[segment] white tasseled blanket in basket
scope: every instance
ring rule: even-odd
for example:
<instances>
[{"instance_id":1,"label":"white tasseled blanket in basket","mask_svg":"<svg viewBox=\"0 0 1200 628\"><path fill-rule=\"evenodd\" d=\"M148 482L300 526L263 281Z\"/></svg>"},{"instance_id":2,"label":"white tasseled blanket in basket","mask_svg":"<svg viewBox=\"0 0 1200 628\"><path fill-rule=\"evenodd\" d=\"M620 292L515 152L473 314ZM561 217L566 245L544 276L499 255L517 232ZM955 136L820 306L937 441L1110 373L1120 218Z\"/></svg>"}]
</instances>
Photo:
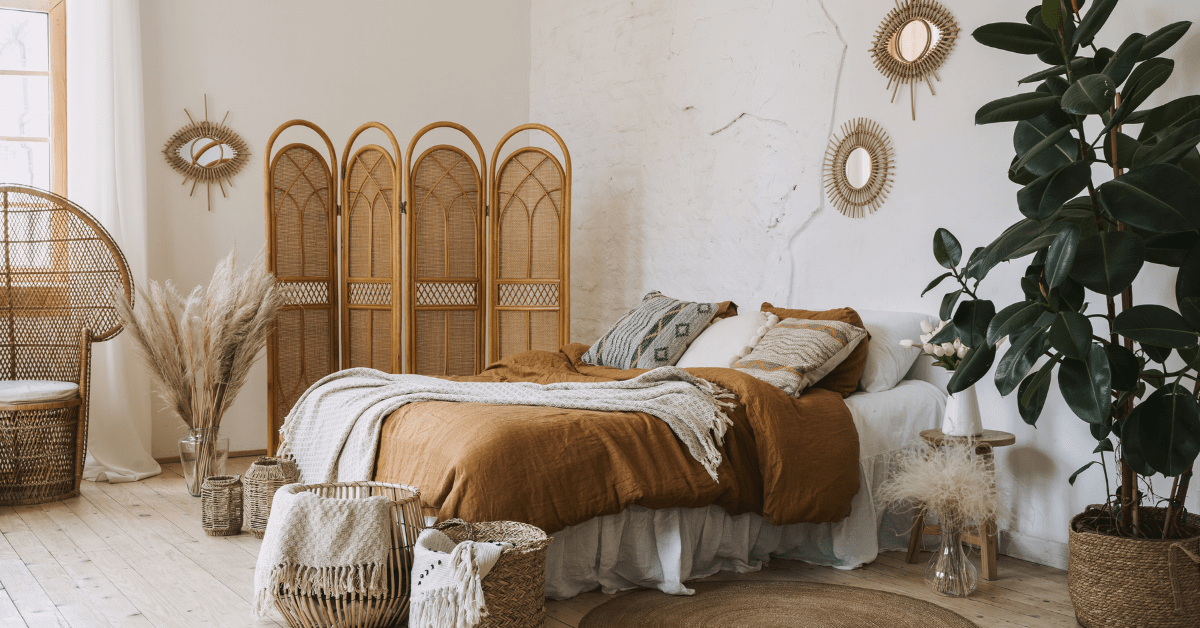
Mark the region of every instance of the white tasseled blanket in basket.
<instances>
[{"instance_id":1,"label":"white tasseled blanket in basket","mask_svg":"<svg viewBox=\"0 0 1200 628\"><path fill-rule=\"evenodd\" d=\"M409 622L409 628L473 628L488 614L481 583L506 549L512 547L512 543L463 541L457 544L440 530L426 529L420 535L414 548L414 555Z\"/></svg>"}]
</instances>

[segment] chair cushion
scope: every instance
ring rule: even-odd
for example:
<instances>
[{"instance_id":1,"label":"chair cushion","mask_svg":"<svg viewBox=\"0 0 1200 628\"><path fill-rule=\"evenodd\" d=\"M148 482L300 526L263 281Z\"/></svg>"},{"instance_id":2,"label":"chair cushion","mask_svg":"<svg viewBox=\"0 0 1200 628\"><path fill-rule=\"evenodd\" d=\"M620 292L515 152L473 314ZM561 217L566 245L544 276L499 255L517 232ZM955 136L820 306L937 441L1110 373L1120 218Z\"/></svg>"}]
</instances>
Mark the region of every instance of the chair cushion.
<instances>
[{"instance_id":1,"label":"chair cushion","mask_svg":"<svg viewBox=\"0 0 1200 628\"><path fill-rule=\"evenodd\" d=\"M27 404L65 401L79 397L79 386L75 383L45 380L10 380L0 382L0 403L9 404Z\"/></svg>"}]
</instances>

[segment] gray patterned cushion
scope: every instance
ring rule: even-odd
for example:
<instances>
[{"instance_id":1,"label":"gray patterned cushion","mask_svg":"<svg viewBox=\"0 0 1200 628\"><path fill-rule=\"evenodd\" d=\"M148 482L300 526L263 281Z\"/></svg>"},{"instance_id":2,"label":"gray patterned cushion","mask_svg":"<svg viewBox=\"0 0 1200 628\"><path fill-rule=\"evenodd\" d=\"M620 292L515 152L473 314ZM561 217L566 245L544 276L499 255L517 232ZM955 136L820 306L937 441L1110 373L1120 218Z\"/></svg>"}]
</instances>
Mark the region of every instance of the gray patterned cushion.
<instances>
[{"instance_id":1,"label":"gray patterned cushion","mask_svg":"<svg viewBox=\"0 0 1200 628\"><path fill-rule=\"evenodd\" d=\"M718 303L698 303L675 300L656 291L646 294L639 305L624 316L595 343L581 358L585 363L622 369L635 368L651 368L674 365L693 340L710 324L718 308Z\"/></svg>"},{"instance_id":2,"label":"gray patterned cushion","mask_svg":"<svg viewBox=\"0 0 1200 628\"><path fill-rule=\"evenodd\" d=\"M797 396L806 388L817 382L841 363L868 334L864 329L839 321L823 321L789 318L781 321L767 332L751 352L732 366L737 369L778 387L791 396Z\"/></svg>"}]
</instances>

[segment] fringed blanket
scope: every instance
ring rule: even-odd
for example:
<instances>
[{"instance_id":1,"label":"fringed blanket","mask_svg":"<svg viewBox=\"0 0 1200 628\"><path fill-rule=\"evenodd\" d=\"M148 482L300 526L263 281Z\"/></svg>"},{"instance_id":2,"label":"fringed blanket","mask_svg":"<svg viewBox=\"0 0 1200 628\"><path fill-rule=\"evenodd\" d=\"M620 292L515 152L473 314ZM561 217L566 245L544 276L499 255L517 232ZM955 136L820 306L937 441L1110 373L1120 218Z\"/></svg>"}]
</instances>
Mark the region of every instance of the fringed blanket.
<instances>
[{"instance_id":1,"label":"fringed blanket","mask_svg":"<svg viewBox=\"0 0 1200 628\"><path fill-rule=\"evenodd\" d=\"M391 501L381 496L358 499L325 498L303 490L297 483L280 488L274 496L271 514L256 564L253 612L258 617L264 617L273 605L277 593L282 590L286 594L338 596L351 593L380 598L387 594L387 568L391 542Z\"/></svg>"},{"instance_id":2,"label":"fringed blanket","mask_svg":"<svg viewBox=\"0 0 1200 628\"><path fill-rule=\"evenodd\" d=\"M510 543L464 541L457 544L448 536L439 530L427 529L421 532L414 549L411 602L409 617L409 628L472 628L488 615L481 581L491 570L505 549L512 547Z\"/></svg>"},{"instance_id":3,"label":"fringed blanket","mask_svg":"<svg viewBox=\"0 0 1200 628\"><path fill-rule=\"evenodd\" d=\"M370 480L372 474L382 425L389 415L405 404L429 401L444 401L500 405L518 405L619 412L645 412L664 421L715 481L722 456L719 446L731 421L723 410L733 408L733 394L675 367L661 367L625 381L595 382L565 382L545 385L527 382L457 382L416 375L395 375L368 368L353 368L334 373L318 381L301 396L283 424L280 454L295 459L305 483Z\"/></svg>"}]
</instances>

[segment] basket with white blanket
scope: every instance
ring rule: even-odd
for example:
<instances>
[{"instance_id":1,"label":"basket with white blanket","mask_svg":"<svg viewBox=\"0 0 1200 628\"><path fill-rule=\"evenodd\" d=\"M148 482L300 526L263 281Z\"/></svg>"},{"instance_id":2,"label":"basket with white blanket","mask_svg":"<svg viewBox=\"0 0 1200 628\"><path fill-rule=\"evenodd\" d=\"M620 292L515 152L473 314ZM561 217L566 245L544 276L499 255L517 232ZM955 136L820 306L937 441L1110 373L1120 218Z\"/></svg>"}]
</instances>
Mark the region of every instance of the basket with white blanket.
<instances>
[{"instance_id":1,"label":"basket with white blanket","mask_svg":"<svg viewBox=\"0 0 1200 628\"><path fill-rule=\"evenodd\" d=\"M457 544L467 541L504 545L503 551L480 582L487 613L476 626L484 628L528 628L545 626L545 600L544 596L546 551L553 540L537 527L517 522L496 522L468 523L458 519L452 519L433 526ZM421 587L416 587L414 595L420 595ZM410 625L415 625L410 617Z\"/></svg>"}]
</instances>

